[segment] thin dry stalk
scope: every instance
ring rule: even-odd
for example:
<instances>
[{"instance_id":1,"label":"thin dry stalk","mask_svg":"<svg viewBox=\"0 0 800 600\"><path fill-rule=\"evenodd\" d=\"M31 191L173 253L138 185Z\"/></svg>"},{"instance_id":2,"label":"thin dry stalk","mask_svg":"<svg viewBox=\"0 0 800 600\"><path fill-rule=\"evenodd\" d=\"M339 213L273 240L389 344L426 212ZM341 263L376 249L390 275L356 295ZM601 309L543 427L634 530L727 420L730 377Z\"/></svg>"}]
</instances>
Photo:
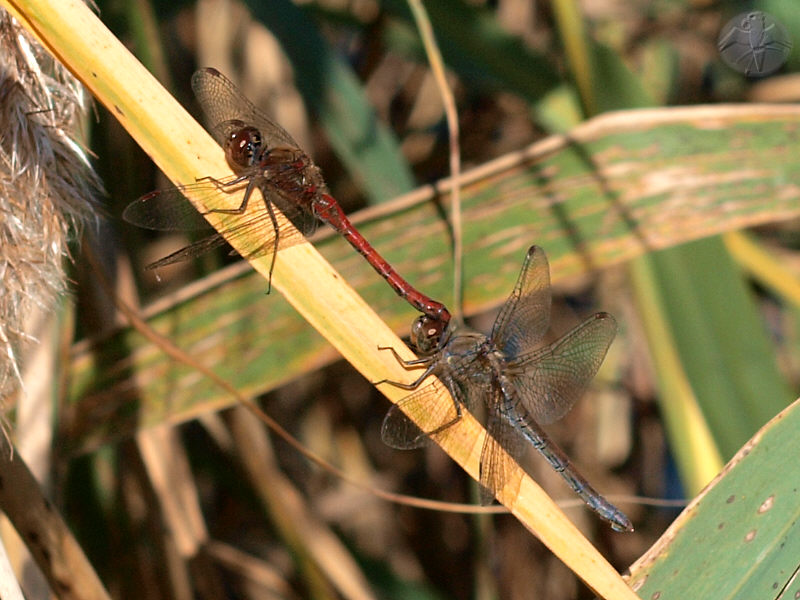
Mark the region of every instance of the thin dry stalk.
<instances>
[{"instance_id":1,"label":"thin dry stalk","mask_svg":"<svg viewBox=\"0 0 800 600\"><path fill-rule=\"evenodd\" d=\"M110 600L109 596L80 547L54 506L43 494L39 485L18 453L12 452L5 438L0 435L0 508L7 516L28 547L40 569L45 575L54 593L62 600Z\"/></svg>"},{"instance_id":2,"label":"thin dry stalk","mask_svg":"<svg viewBox=\"0 0 800 600\"><path fill-rule=\"evenodd\" d=\"M451 180L451 224L453 239L454 278L453 285L453 317L463 323L463 235L460 184L461 161L458 117L455 99L447 81L443 59L434 35L433 29L421 0L410 0L409 4L417 24L436 83L442 97L448 129L450 150L449 155Z\"/></svg>"}]
</instances>

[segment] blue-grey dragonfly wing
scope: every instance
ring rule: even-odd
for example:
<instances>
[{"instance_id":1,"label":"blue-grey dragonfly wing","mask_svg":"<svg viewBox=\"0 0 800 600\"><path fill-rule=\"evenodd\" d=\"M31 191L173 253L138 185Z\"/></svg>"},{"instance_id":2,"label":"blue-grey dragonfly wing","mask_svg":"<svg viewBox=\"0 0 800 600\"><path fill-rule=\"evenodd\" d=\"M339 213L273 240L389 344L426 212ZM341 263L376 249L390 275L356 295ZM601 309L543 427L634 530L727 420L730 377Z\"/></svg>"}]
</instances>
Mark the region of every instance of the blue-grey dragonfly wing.
<instances>
[{"instance_id":1,"label":"blue-grey dragonfly wing","mask_svg":"<svg viewBox=\"0 0 800 600\"><path fill-rule=\"evenodd\" d=\"M456 423L460 417L460 409L452 403L438 401L435 397L439 394L441 383L437 382L427 385L407 396L391 407L384 418L381 430L381 438L387 445L399 449L411 449L431 445L434 437ZM459 388L453 384L451 393L457 403L461 395ZM405 412L420 416L423 420L419 425L409 418Z\"/></svg>"},{"instance_id":2,"label":"blue-grey dragonfly wing","mask_svg":"<svg viewBox=\"0 0 800 600\"><path fill-rule=\"evenodd\" d=\"M491 338L497 346L507 356L513 358L530 352L537 346L546 332L550 322L551 295L549 267L546 255L540 246L532 246L528 251L520 274L512 292L500 311L492 328Z\"/></svg>"},{"instance_id":3,"label":"blue-grey dragonfly wing","mask_svg":"<svg viewBox=\"0 0 800 600\"><path fill-rule=\"evenodd\" d=\"M526 453L526 442L502 413L497 402L500 398L494 398L488 411L487 432L481 452L480 467L480 496L481 504L486 505L490 504L498 493L507 485L512 484L514 490L518 490L521 476L521 472L517 470L511 458L519 462Z\"/></svg>"},{"instance_id":4,"label":"blue-grey dragonfly wing","mask_svg":"<svg viewBox=\"0 0 800 600\"><path fill-rule=\"evenodd\" d=\"M526 411L537 421L544 424L553 422L563 417L583 394L599 368L616 333L617 327L615 319L609 313L597 313L555 342L511 361L508 366L508 373L516 395Z\"/></svg>"}]
</instances>

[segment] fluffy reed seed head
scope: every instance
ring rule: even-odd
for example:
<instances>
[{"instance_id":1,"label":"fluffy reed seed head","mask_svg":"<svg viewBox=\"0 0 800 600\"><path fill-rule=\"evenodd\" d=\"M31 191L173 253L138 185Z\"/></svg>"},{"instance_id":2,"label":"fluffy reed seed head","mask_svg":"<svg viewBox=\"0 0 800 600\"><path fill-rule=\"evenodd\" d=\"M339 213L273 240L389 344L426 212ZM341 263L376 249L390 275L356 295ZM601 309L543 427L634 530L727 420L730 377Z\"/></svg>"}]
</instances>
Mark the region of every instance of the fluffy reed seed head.
<instances>
[{"instance_id":1,"label":"fluffy reed seed head","mask_svg":"<svg viewBox=\"0 0 800 600\"><path fill-rule=\"evenodd\" d=\"M9 396L20 384L20 350L33 339L24 329L26 317L35 306L50 311L55 300L65 289L64 260L69 254L67 244L70 235L78 235L85 224L94 218L94 198L102 188L81 147L75 140L78 123L87 101L86 93L76 79L56 61L4 10L0 9L0 400Z\"/></svg>"}]
</instances>

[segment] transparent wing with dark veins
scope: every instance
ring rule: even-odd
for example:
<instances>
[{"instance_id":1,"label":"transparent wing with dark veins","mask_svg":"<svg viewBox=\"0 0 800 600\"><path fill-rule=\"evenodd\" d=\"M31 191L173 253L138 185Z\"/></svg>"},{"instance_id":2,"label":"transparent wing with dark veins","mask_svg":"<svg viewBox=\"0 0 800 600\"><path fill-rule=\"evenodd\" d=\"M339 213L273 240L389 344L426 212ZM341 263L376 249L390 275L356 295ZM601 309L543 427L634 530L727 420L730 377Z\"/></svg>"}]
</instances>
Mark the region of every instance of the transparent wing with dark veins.
<instances>
[{"instance_id":1,"label":"transparent wing with dark veins","mask_svg":"<svg viewBox=\"0 0 800 600\"><path fill-rule=\"evenodd\" d=\"M151 192L130 203L124 210L122 215L124 220L139 227L159 231L189 231L211 229L211 225L185 196L192 196L209 208L224 208L228 204L238 202L246 184L236 185L231 184L237 177L231 176L217 182L207 181Z\"/></svg>"},{"instance_id":2,"label":"transparent wing with dark veins","mask_svg":"<svg viewBox=\"0 0 800 600\"><path fill-rule=\"evenodd\" d=\"M512 292L499 313L492 328L491 338L500 350L512 358L532 351L541 340L546 332L550 321L551 293L548 261L543 250L537 246L532 246L528 251L520 275Z\"/></svg>"},{"instance_id":3,"label":"transparent wing with dark veins","mask_svg":"<svg viewBox=\"0 0 800 600\"><path fill-rule=\"evenodd\" d=\"M261 133L265 146L269 148L275 147L298 148L297 144L288 132L249 101L229 79L214 68L204 68L195 72L192 78L192 88L209 122L210 131L220 145L224 146L230 132L241 127L241 123L257 128ZM236 121L242 122L236 125Z\"/></svg>"},{"instance_id":4,"label":"transparent wing with dark veins","mask_svg":"<svg viewBox=\"0 0 800 600\"><path fill-rule=\"evenodd\" d=\"M487 434L481 451L480 470L480 498L482 506L491 504L498 492L505 486L513 481L512 474L515 470L515 466L509 461L509 456L519 462L525 454L527 446L525 441L508 420L500 411L500 397L497 391L498 396L491 400L492 404L488 409Z\"/></svg>"},{"instance_id":5,"label":"transparent wing with dark veins","mask_svg":"<svg viewBox=\"0 0 800 600\"><path fill-rule=\"evenodd\" d=\"M191 195L210 208L228 207L241 201L247 182L235 183L239 178L233 176L215 182L207 181L151 192L128 205L122 215L127 222L140 227L160 231L214 231L211 226L185 196ZM270 218L267 206L258 200L255 209L245 217L238 218L224 229L229 238L243 240L242 256L247 259L268 255L274 250L275 228ZM147 265L147 269L155 269L196 257L226 244L227 240L220 233L212 233L207 236L157 261ZM313 218L284 200L280 208L286 207L290 220L306 235L314 231L315 222ZM279 249L288 247L305 240L295 229L285 223L278 228ZM272 198L281 197L276 191L268 188Z\"/></svg>"},{"instance_id":6,"label":"transparent wing with dark veins","mask_svg":"<svg viewBox=\"0 0 800 600\"><path fill-rule=\"evenodd\" d=\"M236 251L231 250L230 254L239 254L246 259L251 259L272 254L274 250L275 230L263 204L259 202L259 209L242 221L226 228L227 239L218 233L213 233L174 252L146 266L148 270L157 269L172 264L197 257L216 248L226 245L229 240L240 240L241 249ZM298 230L290 226L287 221L278 227L280 232L278 250L292 246L305 240Z\"/></svg>"},{"instance_id":7,"label":"transparent wing with dark veins","mask_svg":"<svg viewBox=\"0 0 800 600\"><path fill-rule=\"evenodd\" d=\"M536 421L546 424L562 418L582 395L599 368L616 333L617 325L613 317L607 313L597 313L552 344L529 353L510 362L507 371L515 389L515 393L525 409Z\"/></svg>"},{"instance_id":8,"label":"transparent wing with dark veins","mask_svg":"<svg viewBox=\"0 0 800 600\"><path fill-rule=\"evenodd\" d=\"M431 445L433 436L437 433L442 431L457 421L458 414L453 403L441 402L436 401L440 382L427 385L404 398L390 408L384 419L381 430L381 437L386 445L399 449L411 449ZM423 416L425 420L421 427L409 418L405 412ZM450 392L455 397L460 394L456 388Z\"/></svg>"}]
</instances>

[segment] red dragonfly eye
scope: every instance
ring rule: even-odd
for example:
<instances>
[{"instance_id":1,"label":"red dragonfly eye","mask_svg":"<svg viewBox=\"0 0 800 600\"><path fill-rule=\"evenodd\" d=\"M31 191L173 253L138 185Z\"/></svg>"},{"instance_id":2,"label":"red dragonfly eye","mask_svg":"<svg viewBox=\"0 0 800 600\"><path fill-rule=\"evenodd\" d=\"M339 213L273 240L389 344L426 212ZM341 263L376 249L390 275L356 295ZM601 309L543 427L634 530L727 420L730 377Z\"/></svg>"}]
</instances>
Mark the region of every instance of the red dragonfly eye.
<instances>
[{"instance_id":1,"label":"red dragonfly eye","mask_svg":"<svg viewBox=\"0 0 800 600\"><path fill-rule=\"evenodd\" d=\"M249 167L255 164L259 156L262 144L262 140L260 132L254 127L246 126L231 132L227 141L226 148L226 156L232 168L236 171L242 168Z\"/></svg>"}]
</instances>

